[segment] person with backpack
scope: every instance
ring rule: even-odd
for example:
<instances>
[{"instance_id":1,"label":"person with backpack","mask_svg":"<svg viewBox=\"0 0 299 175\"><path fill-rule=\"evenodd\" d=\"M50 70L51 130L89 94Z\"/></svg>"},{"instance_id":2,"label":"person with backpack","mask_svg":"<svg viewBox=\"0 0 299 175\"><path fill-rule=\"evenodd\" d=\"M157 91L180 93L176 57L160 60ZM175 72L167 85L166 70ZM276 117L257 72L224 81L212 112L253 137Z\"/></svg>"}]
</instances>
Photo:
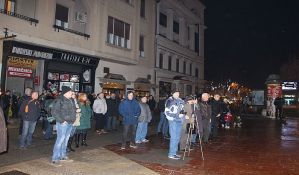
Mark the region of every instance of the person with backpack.
<instances>
[{"instance_id":1,"label":"person with backpack","mask_svg":"<svg viewBox=\"0 0 299 175\"><path fill-rule=\"evenodd\" d=\"M22 118L23 122L23 126L22 133L20 141L20 149L25 149L32 144L32 136L34 132L37 120L40 116L41 112L41 108L40 104L38 100L38 92L34 91L33 93L32 91L31 97L30 99L25 101L21 104L20 111L20 115Z\"/></svg>"},{"instance_id":2,"label":"person with backpack","mask_svg":"<svg viewBox=\"0 0 299 175\"><path fill-rule=\"evenodd\" d=\"M54 100L53 105L51 112L51 114L56 120L57 137L56 140L53 150L52 163L54 165L60 166L60 161L68 162L72 162L72 160L68 158L67 153L67 146L70 135L73 127L73 123L75 122L76 118L76 112L80 112L81 111L76 111L76 109L75 105L72 100L72 94L73 92L71 88L66 86L62 86L62 90L61 94L58 98Z\"/></svg>"}]
</instances>

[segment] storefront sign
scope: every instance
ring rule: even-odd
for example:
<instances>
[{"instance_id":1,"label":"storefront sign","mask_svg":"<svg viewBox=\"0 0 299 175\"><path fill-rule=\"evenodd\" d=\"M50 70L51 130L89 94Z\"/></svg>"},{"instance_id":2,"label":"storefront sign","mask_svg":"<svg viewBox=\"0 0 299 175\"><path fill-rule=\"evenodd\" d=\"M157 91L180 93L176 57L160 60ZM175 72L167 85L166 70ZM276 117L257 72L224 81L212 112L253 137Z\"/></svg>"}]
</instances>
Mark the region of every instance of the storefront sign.
<instances>
[{"instance_id":1,"label":"storefront sign","mask_svg":"<svg viewBox=\"0 0 299 175\"><path fill-rule=\"evenodd\" d=\"M33 71L31 69L25 68L9 67L8 66L7 73L8 71L8 76L13 76L27 78L31 78L32 76Z\"/></svg>"},{"instance_id":2,"label":"storefront sign","mask_svg":"<svg viewBox=\"0 0 299 175\"><path fill-rule=\"evenodd\" d=\"M27 56L38 58L51 59L52 59L53 55L52 53L49 53L35 50L27 49L19 47L17 47L13 46L12 51L13 54L15 54Z\"/></svg>"},{"instance_id":3,"label":"storefront sign","mask_svg":"<svg viewBox=\"0 0 299 175\"><path fill-rule=\"evenodd\" d=\"M281 97L282 95L282 88L281 84L268 84L267 87L267 96L270 98L274 99L278 97Z\"/></svg>"},{"instance_id":4,"label":"storefront sign","mask_svg":"<svg viewBox=\"0 0 299 175\"><path fill-rule=\"evenodd\" d=\"M297 90L297 82L283 82L282 86L282 90Z\"/></svg>"},{"instance_id":5,"label":"storefront sign","mask_svg":"<svg viewBox=\"0 0 299 175\"><path fill-rule=\"evenodd\" d=\"M32 69L34 70L36 68L37 62L36 60L24 58L16 57L9 56L7 66L15 67L19 67Z\"/></svg>"}]
</instances>

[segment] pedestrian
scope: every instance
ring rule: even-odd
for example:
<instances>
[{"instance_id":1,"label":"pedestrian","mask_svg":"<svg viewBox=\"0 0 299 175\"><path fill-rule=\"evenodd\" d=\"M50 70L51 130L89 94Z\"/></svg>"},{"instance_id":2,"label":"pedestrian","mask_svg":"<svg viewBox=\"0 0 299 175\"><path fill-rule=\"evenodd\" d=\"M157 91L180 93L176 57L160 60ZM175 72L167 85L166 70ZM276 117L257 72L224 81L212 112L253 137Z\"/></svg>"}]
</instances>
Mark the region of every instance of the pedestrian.
<instances>
[{"instance_id":1,"label":"pedestrian","mask_svg":"<svg viewBox=\"0 0 299 175\"><path fill-rule=\"evenodd\" d=\"M25 92L24 96L21 97L18 104L19 108L19 110L18 114L20 114L20 110L21 104L25 101L29 100L31 96L32 90L32 89L28 87L26 88L24 94ZM20 120L19 127L19 134L21 137L23 125L23 121L21 116L19 116Z\"/></svg>"},{"instance_id":2,"label":"pedestrian","mask_svg":"<svg viewBox=\"0 0 299 175\"><path fill-rule=\"evenodd\" d=\"M118 111L119 104L119 100L117 98L116 100L116 95L115 93L111 93L110 96L110 98L107 98L106 102L107 104L107 114L106 114L108 119L107 122L107 127L108 131L111 130L116 131L117 129L116 127L118 123L117 124L119 114Z\"/></svg>"},{"instance_id":3,"label":"pedestrian","mask_svg":"<svg viewBox=\"0 0 299 175\"><path fill-rule=\"evenodd\" d=\"M76 110L76 119L72 126L72 128L68 142L67 149L68 153L70 151L74 151L76 150L72 149L72 144L74 137L77 127L78 126L80 125L81 110L78 103L77 94L76 96L75 92L72 92L72 102L74 103ZM80 136L81 135L76 135L75 137L76 147L80 146L77 143L79 142Z\"/></svg>"},{"instance_id":4,"label":"pedestrian","mask_svg":"<svg viewBox=\"0 0 299 175\"><path fill-rule=\"evenodd\" d=\"M279 97L277 97L277 99L276 97L274 101L275 109L275 115L276 119L278 119L282 120L283 118L283 106L285 102L283 98Z\"/></svg>"},{"instance_id":5,"label":"pedestrian","mask_svg":"<svg viewBox=\"0 0 299 175\"><path fill-rule=\"evenodd\" d=\"M165 108L166 96L162 96L159 100L158 104L158 108L160 113L160 119L157 130L157 134L158 134L162 132L163 137L167 139L169 139L168 132L168 120L166 118L165 112Z\"/></svg>"},{"instance_id":6,"label":"pedestrian","mask_svg":"<svg viewBox=\"0 0 299 175\"><path fill-rule=\"evenodd\" d=\"M104 93L100 93L97 95L97 99L94 102L93 106L93 110L96 122L96 131L99 135L107 133L104 129L104 128L106 121L106 117L105 115L107 111L107 104L104 95Z\"/></svg>"},{"instance_id":7,"label":"pedestrian","mask_svg":"<svg viewBox=\"0 0 299 175\"><path fill-rule=\"evenodd\" d=\"M202 96L200 104L199 102L199 107L200 111L199 114L202 119L203 129L203 142L207 144L208 142L209 144L209 139L211 128L211 124L212 110L210 104L208 103L210 96L208 93L203 93Z\"/></svg>"},{"instance_id":8,"label":"pedestrian","mask_svg":"<svg viewBox=\"0 0 299 175\"><path fill-rule=\"evenodd\" d=\"M221 115L222 112L220 96L219 94L215 94L213 98L210 102L211 106L212 113L211 122L211 138L213 139L217 137L218 135L219 119Z\"/></svg>"},{"instance_id":9,"label":"pedestrian","mask_svg":"<svg viewBox=\"0 0 299 175\"><path fill-rule=\"evenodd\" d=\"M146 96L142 96L139 103L141 111L140 115L138 118L138 123L137 127L135 143L139 144L142 143L146 143L150 141L146 138L146 137L148 129L148 123L151 121L152 117L151 111L148 104L147 103L147 98Z\"/></svg>"},{"instance_id":10,"label":"pedestrian","mask_svg":"<svg viewBox=\"0 0 299 175\"><path fill-rule=\"evenodd\" d=\"M138 122L138 117L140 116L141 110L139 103L138 103L134 97L134 93L132 91L128 91L127 94L126 98L120 103L119 108L119 112L122 117L123 130L122 137L122 141L121 150L124 150L126 147L126 143L129 130L131 130L131 134L129 135L130 141L130 147L136 149L137 147L135 143L135 139L136 129Z\"/></svg>"},{"instance_id":11,"label":"pedestrian","mask_svg":"<svg viewBox=\"0 0 299 175\"><path fill-rule=\"evenodd\" d=\"M169 123L170 143L168 155L168 158L176 160L180 159L181 156L177 154L179 142L180 141L182 126L185 115L184 107L185 103L180 97L179 99L180 94L179 90L173 90L172 92L172 96L167 99L165 107L165 113L167 120L168 118Z\"/></svg>"},{"instance_id":12,"label":"pedestrian","mask_svg":"<svg viewBox=\"0 0 299 175\"><path fill-rule=\"evenodd\" d=\"M62 86L62 90L61 94L58 98L57 97L53 103L53 107L51 113L56 119L56 122L57 136L53 151L52 162L55 165L60 166L60 161L72 162L72 160L68 158L67 153L67 146L68 142L72 129L73 123L75 122L76 118L76 108L72 100L72 90L71 88L66 86Z\"/></svg>"},{"instance_id":13,"label":"pedestrian","mask_svg":"<svg viewBox=\"0 0 299 175\"><path fill-rule=\"evenodd\" d=\"M52 126L54 123L54 121L49 121L49 120L51 117L51 110L53 106L53 102L55 98L54 99L54 95L53 95L49 93L50 94L47 94L45 98L43 108L44 106L44 110L46 117L44 120L44 139L46 140L50 140L52 137Z\"/></svg>"},{"instance_id":14,"label":"pedestrian","mask_svg":"<svg viewBox=\"0 0 299 175\"><path fill-rule=\"evenodd\" d=\"M81 125L77 126L75 134L76 147L79 147L79 140L81 136L81 146L88 146L87 141L87 133L90 128L91 128L91 124L92 110L90 106L90 103L87 97L87 94L83 93L79 93L78 97L79 107L81 110L80 120L80 124Z\"/></svg>"},{"instance_id":15,"label":"pedestrian","mask_svg":"<svg viewBox=\"0 0 299 175\"><path fill-rule=\"evenodd\" d=\"M36 127L37 120L40 116L41 112L41 108L40 104L38 100L38 92L34 91L34 93L33 91L31 97L29 100L25 101L21 104L20 111L20 116L22 117L23 121L23 125L22 134L20 140L20 149L25 149L32 144L32 136L35 130L35 125Z\"/></svg>"}]
</instances>

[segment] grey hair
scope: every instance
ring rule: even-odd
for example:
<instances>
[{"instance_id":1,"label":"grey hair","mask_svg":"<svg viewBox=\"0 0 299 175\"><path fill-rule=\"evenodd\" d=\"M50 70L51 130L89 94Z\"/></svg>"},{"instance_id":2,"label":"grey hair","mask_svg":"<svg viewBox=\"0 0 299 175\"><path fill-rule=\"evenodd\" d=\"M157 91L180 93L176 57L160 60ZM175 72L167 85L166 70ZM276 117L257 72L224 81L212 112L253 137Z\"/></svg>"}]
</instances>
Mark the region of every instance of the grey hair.
<instances>
[{"instance_id":1,"label":"grey hair","mask_svg":"<svg viewBox=\"0 0 299 175\"><path fill-rule=\"evenodd\" d=\"M25 95L30 96L31 96L32 90L31 88L26 88L25 91Z\"/></svg>"}]
</instances>

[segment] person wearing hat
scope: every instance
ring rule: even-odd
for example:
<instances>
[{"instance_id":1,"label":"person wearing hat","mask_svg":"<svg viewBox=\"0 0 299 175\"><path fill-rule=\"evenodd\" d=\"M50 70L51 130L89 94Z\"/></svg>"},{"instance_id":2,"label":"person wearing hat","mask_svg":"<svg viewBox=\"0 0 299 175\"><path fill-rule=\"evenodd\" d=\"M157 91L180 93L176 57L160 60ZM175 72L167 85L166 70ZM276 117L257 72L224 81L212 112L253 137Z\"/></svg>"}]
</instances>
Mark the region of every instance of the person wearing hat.
<instances>
[{"instance_id":1,"label":"person wearing hat","mask_svg":"<svg viewBox=\"0 0 299 175\"><path fill-rule=\"evenodd\" d=\"M176 89L172 91L172 96L167 99L165 106L165 115L169 122L170 144L169 149L168 158L176 160L180 159L181 156L177 154L179 142L180 141L182 126L185 115L184 107L185 103L180 97L179 99L180 93L177 89Z\"/></svg>"},{"instance_id":2,"label":"person wearing hat","mask_svg":"<svg viewBox=\"0 0 299 175\"><path fill-rule=\"evenodd\" d=\"M64 161L71 162L72 160L67 157L67 146L70 135L73 127L72 128L74 121L75 123L76 115L76 109L75 105L72 100L72 90L71 88L66 86L62 86L62 90L61 95L57 97L58 98L54 100L53 105L51 112L52 116L56 118L57 138L54 147L53 151L52 162L55 165L60 166L60 161Z\"/></svg>"}]
</instances>

